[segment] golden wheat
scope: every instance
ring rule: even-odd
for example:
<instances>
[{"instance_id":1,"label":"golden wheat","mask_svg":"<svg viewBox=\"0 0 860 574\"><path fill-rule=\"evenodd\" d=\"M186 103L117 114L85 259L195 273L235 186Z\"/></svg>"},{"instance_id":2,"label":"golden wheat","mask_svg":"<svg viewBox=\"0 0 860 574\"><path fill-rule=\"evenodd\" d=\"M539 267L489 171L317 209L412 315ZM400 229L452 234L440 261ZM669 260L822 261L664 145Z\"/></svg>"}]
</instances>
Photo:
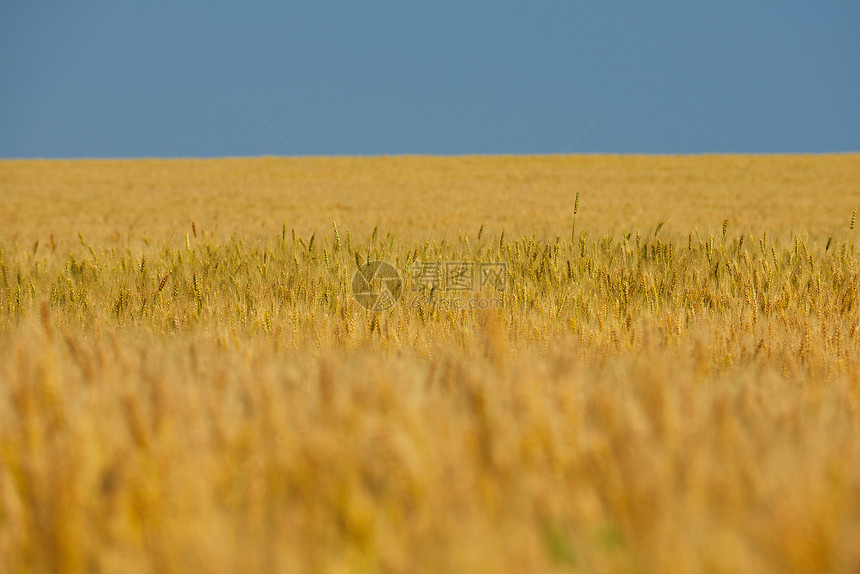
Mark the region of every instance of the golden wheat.
<instances>
[{"instance_id":1,"label":"golden wheat","mask_svg":"<svg viewBox=\"0 0 860 574\"><path fill-rule=\"evenodd\" d=\"M444 221L445 208L427 213L425 222L369 228L307 200L319 221L290 212L280 223L233 205L234 233L206 227L212 204L174 224L170 201L155 210L148 237L106 233L101 210L51 229L15 221L0 234L0 559L5 571L316 571L851 572L860 567L860 438L860 259L845 221L853 197L836 184L830 201L808 211L810 226L780 220L770 228L731 208L703 206L687 226L650 206L651 221L617 224L617 210L595 211L595 183L585 180L572 205L586 223L579 233L570 220L528 231L528 209L510 221L434 235L424 226ZM560 162L562 171L618 168L621 180L672 188L672 181L639 172L657 164L706 179L727 165L811 177L838 165L834 180L857 171L857 156L817 158L688 158L573 158ZM71 197L114 183L126 169L157 195L184 185L176 162L58 163L67 174L49 178L25 162L3 164L4 188L15 192L54 184ZM455 295L465 302L501 299L497 306L459 307L442 285L425 291L413 266L433 262L504 264L503 285L477 285ZM395 306L380 313L363 308L351 293L356 268L375 259L392 263L404 280ZM424 166L414 186L501 170L494 180L522 183L536 161L465 158ZM229 171L256 178L247 195L300 174L291 163L272 159L181 164L196 178L205 164L206 180ZM397 169L421 167L418 158L358 159L321 160L339 186L348 167L357 182L379 178L401 183ZM482 202L469 206L472 221L484 221ZM783 217L803 199L789 194ZM707 201L737 201L733 191ZM49 232L51 249L34 244Z\"/></svg>"}]
</instances>

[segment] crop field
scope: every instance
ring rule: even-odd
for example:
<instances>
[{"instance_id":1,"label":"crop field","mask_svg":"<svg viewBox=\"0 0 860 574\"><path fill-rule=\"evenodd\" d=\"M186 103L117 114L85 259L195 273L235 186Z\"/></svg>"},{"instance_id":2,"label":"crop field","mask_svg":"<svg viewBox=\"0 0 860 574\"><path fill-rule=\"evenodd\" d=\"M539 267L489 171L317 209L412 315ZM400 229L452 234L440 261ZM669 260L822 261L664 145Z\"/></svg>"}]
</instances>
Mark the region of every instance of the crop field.
<instances>
[{"instance_id":1,"label":"crop field","mask_svg":"<svg viewBox=\"0 0 860 574\"><path fill-rule=\"evenodd\" d=\"M757 572L858 572L860 562L860 155L714 156L414 157L85 161L0 161L0 572Z\"/></svg>"}]
</instances>

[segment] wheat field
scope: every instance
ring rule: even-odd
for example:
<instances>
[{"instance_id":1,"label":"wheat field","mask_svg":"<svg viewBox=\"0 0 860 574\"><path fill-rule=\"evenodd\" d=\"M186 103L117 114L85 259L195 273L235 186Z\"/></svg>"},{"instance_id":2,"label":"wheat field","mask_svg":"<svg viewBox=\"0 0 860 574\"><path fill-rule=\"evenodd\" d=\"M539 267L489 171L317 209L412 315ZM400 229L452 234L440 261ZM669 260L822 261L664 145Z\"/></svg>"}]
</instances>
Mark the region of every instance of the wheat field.
<instances>
[{"instance_id":1,"label":"wheat field","mask_svg":"<svg viewBox=\"0 0 860 574\"><path fill-rule=\"evenodd\" d=\"M0 161L0 566L7 572L858 572L860 561L860 264L856 210L860 205L860 155L714 156L414 157L84 161ZM389 262L402 282L370 284L392 296L390 308L366 308L354 294L356 274L375 261ZM436 284L414 270L442 262L481 274L485 264L502 270L502 283Z\"/></svg>"}]
</instances>

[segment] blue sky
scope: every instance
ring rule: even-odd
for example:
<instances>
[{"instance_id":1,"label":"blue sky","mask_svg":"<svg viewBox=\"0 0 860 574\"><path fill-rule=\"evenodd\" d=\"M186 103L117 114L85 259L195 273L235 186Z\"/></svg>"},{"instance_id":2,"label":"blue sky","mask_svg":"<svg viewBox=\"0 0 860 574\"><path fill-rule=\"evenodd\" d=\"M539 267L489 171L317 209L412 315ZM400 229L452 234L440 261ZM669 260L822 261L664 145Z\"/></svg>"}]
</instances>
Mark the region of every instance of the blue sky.
<instances>
[{"instance_id":1,"label":"blue sky","mask_svg":"<svg viewBox=\"0 0 860 574\"><path fill-rule=\"evenodd\" d=\"M0 157L128 157L521 153L764 153L860 151L860 1L729 1L721 2L543 2L307 3L7 2L0 3ZM605 115L571 148L572 141L604 111Z\"/></svg>"}]
</instances>

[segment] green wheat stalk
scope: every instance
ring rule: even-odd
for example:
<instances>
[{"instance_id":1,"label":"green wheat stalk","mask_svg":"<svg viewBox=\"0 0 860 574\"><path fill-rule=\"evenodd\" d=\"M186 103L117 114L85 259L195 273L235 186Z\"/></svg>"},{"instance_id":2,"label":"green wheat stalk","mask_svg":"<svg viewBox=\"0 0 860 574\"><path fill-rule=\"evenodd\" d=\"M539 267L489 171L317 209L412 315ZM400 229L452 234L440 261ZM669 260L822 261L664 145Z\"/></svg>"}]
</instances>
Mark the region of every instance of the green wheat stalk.
<instances>
[{"instance_id":1,"label":"green wheat stalk","mask_svg":"<svg viewBox=\"0 0 860 574\"><path fill-rule=\"evenodd\" d=\"M573 215L572 229L571 236L571 245L575 244L576 240L575 229L575 224L576 216L578 212L580 196L579 192L576 193Z\"/></svg>"}]
</instances>

